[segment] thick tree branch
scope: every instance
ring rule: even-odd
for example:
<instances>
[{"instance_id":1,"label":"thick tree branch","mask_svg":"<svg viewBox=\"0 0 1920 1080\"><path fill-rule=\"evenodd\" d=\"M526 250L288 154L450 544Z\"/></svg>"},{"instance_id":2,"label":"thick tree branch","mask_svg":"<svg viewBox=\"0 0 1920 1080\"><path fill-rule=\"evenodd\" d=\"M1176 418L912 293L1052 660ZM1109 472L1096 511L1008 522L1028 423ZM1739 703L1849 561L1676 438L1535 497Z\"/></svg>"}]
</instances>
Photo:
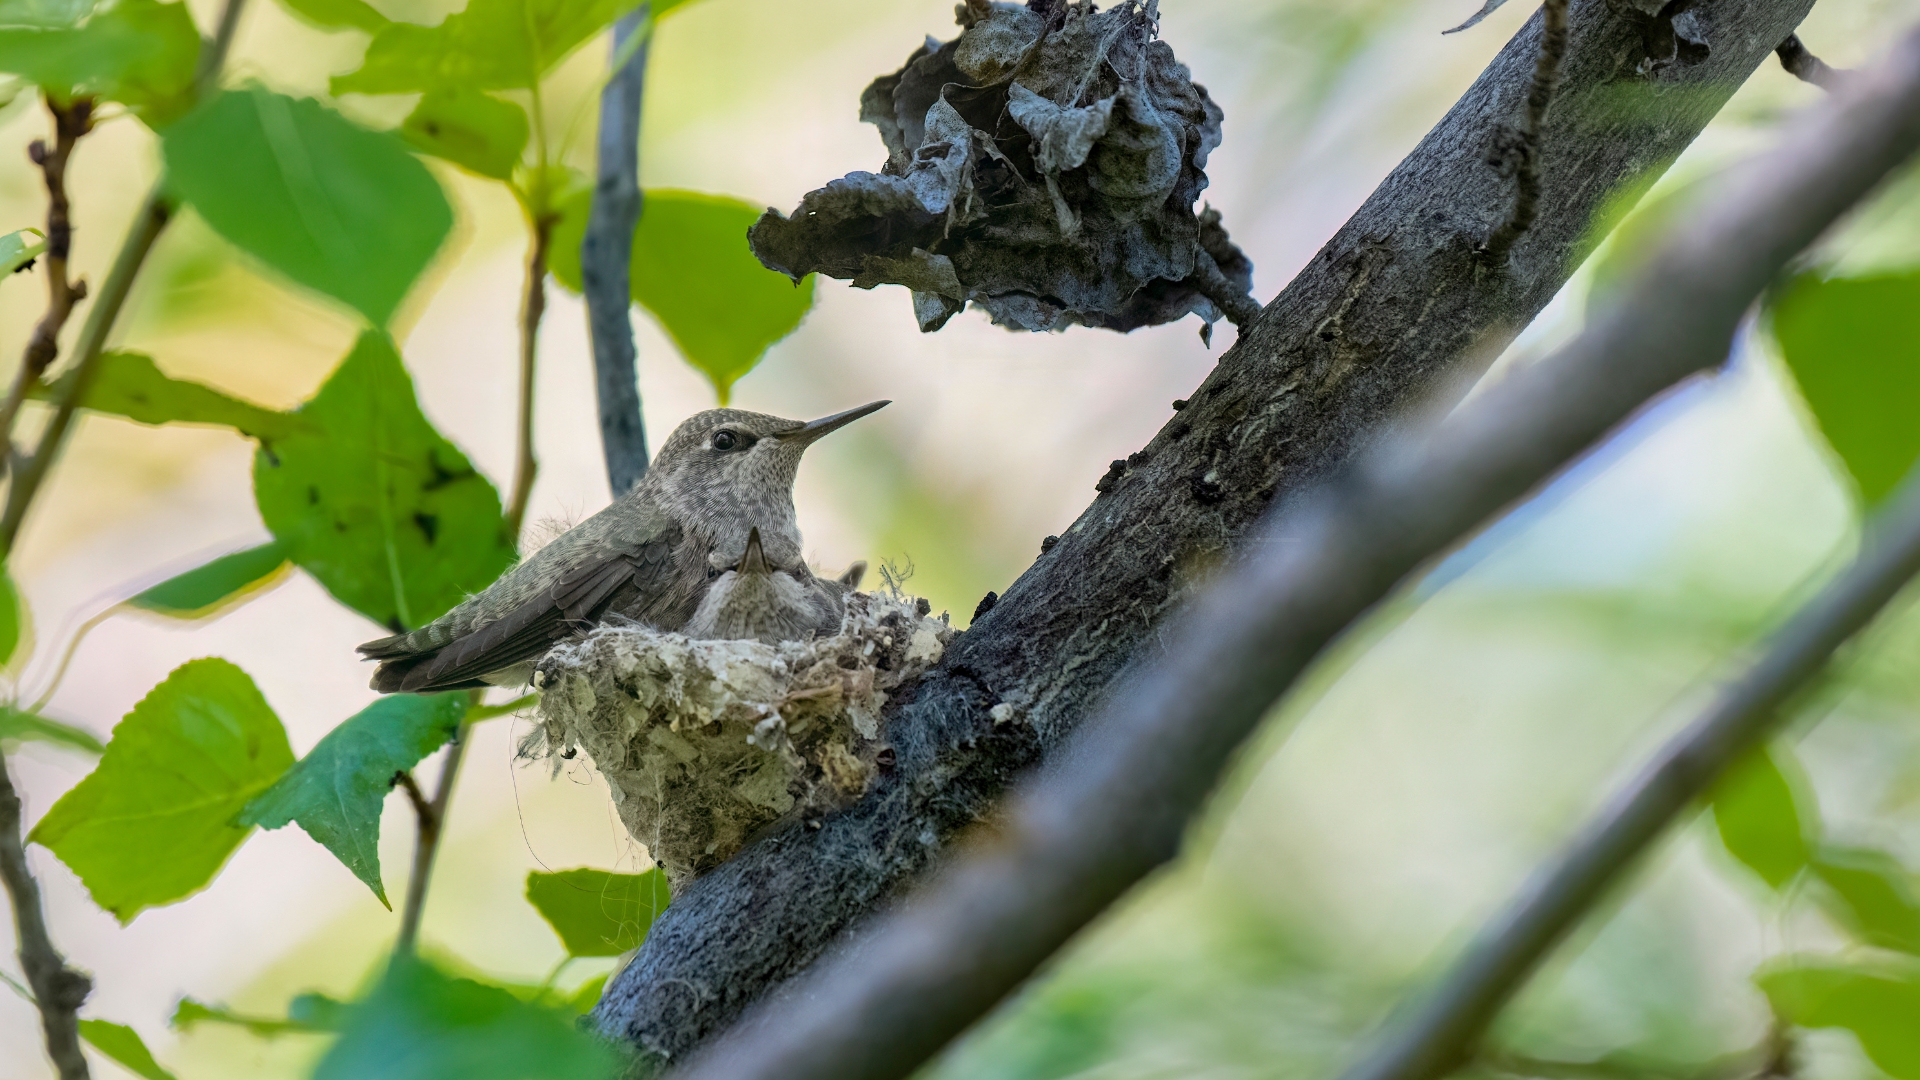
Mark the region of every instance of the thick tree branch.
<instances>
[{"instance_id":1,"label":"thick tree branch","mask_svg":"<svg viewBox=\"0 0 1920 1080\"><path fill-rule=\"evenodd\" d=\"M5 884L14 912L20 962L40 1015L47 1050L62 1080L87 1080L90 1071L80 1048L76 1013L90 992L91 982L88 976L69 967L52 942L46 926L40 893L26 858L23 839L22 805L8 774L4 757L0 757L0 884Z\"/></svg>"},{"instance_id":2,"label":"thick tree branch","mask_svg":"<svg viewBox=\"0 0 1920 1080\"><path fill-rule=\"evenodd\" d=\"M1785 264L1920 147L1920 30L1889 59L1794 129L1778 148L1743 168L1666 243L1645 274L1577 339L1550 359L1507 377L1421 439L1395 439L1364 454L1348 474L1263 523L1250 557L1230 566L1168 634L1175 648L1131 678L1063 753L1064 767L1023 787L994 837L929 883L909 904L681 1073L683 1080L885 1080L905 1076L1008 993L1129 886L1175 855L1188 821L1272 703L1342 631L1422 565L1546 479L1665 388L1722 360L1746 309ZM1920 481L1915 482L1859 565L1780 634L1768 657L1595 827L1577 840L1566 860L1467 960L1408 1034L1347 1080L1432 1080L1458 1065L1511 990L1623 865L1771 723L1776 707L1920 567Z\"/></svg>"},{"instance_id":3,"label":"thick tree branch","mask_svg":"<svg viewBox=\"0 0 1920 1080\"><path fill-rule=\"evenodd\" d=\"M600 426L610 486L615 497L625 494L646 473L648 454L637 376L637 352L631 322L630 268L634 233L643 207L638 178L639 133L648 41L634 36L651 34L649 7L644 3L616 23L611 49L614 61L628 57L611 75L601 95L596 185L581 254L583 281L595 367Z\"/></svg>"},{"instance_id":4,"label":"thick tree branch","mask_svg":"<svg viewBox=\"0 0 1920 1080\"><path fill-rule=\"evenodd\" d=\"M1678 816L1704 794L1731 763L1765 739L1784 719L1783 705L1794 692L1815 676L1844 642L1865 627L1920 569L1920 471L1914 472L1876 520L1855 563L1773 635L1763 656L1738 680L1728 686L1710 710L1664 748L1656 760L1574 837L1560 856L1523 890L1510 909L1491 922L1408 1021L1391 1033L1382 1049L1346 1074L1345 1080L1434 1080L1463 1063L1492 1020L1548 954ZM1920 88L1920 48L1915 49L1910 78ZM1909 109L1920 107L1920 90L1908 94Z\"/></svg>"},{"instance_id":5,"label":"thick tree branch","mask_svg":"<svg viewBox=\"0 0 1920 1080\"><path fill-rule=\"evenodd\" d=\"M1656 177L1803 17L1811 0L1721 0L1688 14L1690 34L1711 44L1701 61L1650 63L1642 27L1602 0L1572 0L1570 40L1540 147L1543 216L1514 245L1505 274L1487 274L1477 249L1512 206L1511 182L1485 162L1501 123L1522 111L1541 46L1542 20L1536 15L1449 113L1240 339L1170 424L1104 484L1099 498L952 648L887 721L898 767L858 805L819 824L770 836L688 888L654 925L637 958L613 982L595 1014L602 1031L672 1058L687 1054L774 985L802 969L853 924L927 869L955 835L992 815L1008 782L1060 743L1102 698L1128 659L1169 642L1163 620L1196 582L1239 546L1264 510L1325 478L1369 438L1379 422L1417 402L1459 392L1550 299L1583 257L1598 210L1621 189Z\"/></svg>"}]
</instances>

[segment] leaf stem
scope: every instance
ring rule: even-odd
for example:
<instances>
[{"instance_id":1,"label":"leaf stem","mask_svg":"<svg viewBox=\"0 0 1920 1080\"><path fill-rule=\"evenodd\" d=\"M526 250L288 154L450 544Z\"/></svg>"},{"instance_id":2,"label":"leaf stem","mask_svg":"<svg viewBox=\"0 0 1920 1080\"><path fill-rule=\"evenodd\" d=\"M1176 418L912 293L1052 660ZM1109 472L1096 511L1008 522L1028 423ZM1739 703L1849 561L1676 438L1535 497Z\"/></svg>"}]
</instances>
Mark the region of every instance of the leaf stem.
<instances>
[{"instance_id":1,"label":"leaf stem","mask_svg":"<svg viewBox=\"0 0 1920 1080\"><path fill-rule=\"evenodd\" d=\"M61 1080L87 1080L90 1071L79 1045L77 1011L92 989L90 977L69 967L53 944L45 922L41 896L25 855L22 827L22 807L7 770L4 754L0 754L0 882L4 883L14 908L19 959L41 1017L46 1047Z\"/></svg>"}]
</instances>

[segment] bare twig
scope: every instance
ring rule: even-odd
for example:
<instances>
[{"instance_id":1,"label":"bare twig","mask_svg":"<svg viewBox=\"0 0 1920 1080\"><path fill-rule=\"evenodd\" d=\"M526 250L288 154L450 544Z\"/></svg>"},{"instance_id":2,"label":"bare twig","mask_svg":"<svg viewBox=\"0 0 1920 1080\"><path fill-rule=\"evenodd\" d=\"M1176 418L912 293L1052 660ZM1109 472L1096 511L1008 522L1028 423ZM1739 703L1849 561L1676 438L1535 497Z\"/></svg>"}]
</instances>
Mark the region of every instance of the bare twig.
<instances>
[{"instance_id":1,"label":"bare twig","mask_svg":"<svg viewBox=\"0 0 1920 1080\"><path fill-rule=\"evenodd\" d=\"M1430 559L1549 477L1663 389L1722 360L1748 305L1785 264L1920 146L1920 32L1905 38L1888 61L1862 74L1797 124L1777 149L1729 175L1719 194L1672 234L1649 268L1581 336L1548 360L1513 373L1458 409L1425 439L1383 439L1332 485L1295 501L1262 525L1240 561L1169 627L1164 657L1130 675L1060 753L1061 766L1017 791L996 834L938 875L905 904L689 1063L680 1080L872 1080L904 1076L999 1001L1132 884L1175 855L1188 820L1270 705L1340 633ZM1426 1059L1426 1075L1450 1062L1445 1054Z\"/></svg>"},{"instance_id":2,"label":"bare twig","mask_svg":"<svg viewBox=\"0 0 1920 1080\"><path fill-rule=\"evenodd\" d=\"M20 962L40 1014L47 1051L62 1080L87 1080L89 1069L80 1048L76 1013L92 989L90 977L69 967L48 934L38 886L31 873L24 850L21 803L8 774L4 757L0 755L0 883L4 883L14 909Z\"/></svg>"},{"instance_id":3,"label":"bare twig","mask_svg":"<svg viewBox=\"0 0 1920 1080\"><path fill-rule=\"evenodd\" d=\"M1569 32L1568 0L1545 0L1542 9L1543 29L1534 75L1527 97L1525 125L1511 145L1515 186L1514 201L1508 218L1492 232L1482 249L1482 256L1493 266L1505 265L1514 244L1531 227L1537 215L1542 188L1539 158L1547 111L1551 105L1567 49Z\"/></svg>"},{"instance_id":4,"label":"bare twig","mask_svg":"<svg viewBox=\"0 0 1920 1080\"><path fill-rule=\"evenodd\" d=\"M58 355L58 338L76 304L86 297L85 281L68 278L72 233L71 209L66 184L66 169L78 140L91 130L94 100L83 96L64 106L48 98L45 103L54 120L55 140L51 148L37 138L29 145L29 157L41 170L49 196L44 270L47 278L49 295L47 311L36 325L24 351L21 366L4 402L0 404L0 440L10 441L14 423L27 394Z\"/></svg>"},{"instance_id":5,"label":"bare twig","mask_svg":"<svg viewBox=\"0 0 1920 1080\"><path fill-rule=\"evenodd\" d=\"M615 497L625 494L645 474L649 461L637 374L637 352L631 321L630 268L635 229L642 211L642 196L638 181L639 137L648 41L634 36L651 34L649 6L643 3L616 23L611 48L614 63L627 56L602 90L598 135L597 180L581 252L582 274L595 367L599 419L610 486Z\"/></svg>"},{"instance_id":6,"label":"bare twig","mask_svg":"<svg viewBox=\"0 0 1920 1080\"><path fill-rule=\"evenodd\" d=\"M391 785L401 788L407 796L416 816L417 834L423 836L433 832L437 827L431 804L409 771L402 770L396 772L391 781Z\"/></svg>"},{"instance_id":7,"label":"bare twig","mask_svg":"<svg viewBox=\"0 0 1920 1080\"><path fill-rule=\"evenodd\" d=\"M157 182L148 192L77 340L73 364L57 383L54 410L31 457L16 464L0 520L0 559L10 554L33 501L62 448L77 409L93 382L106 341L148 253L171 216L172 206L165 193L164 182ZM218 78L247 0L226 0L213 38L203 44L195 78L196 96L203 98L217 88Z\"/></svg>"},{"instance_id":8,"label":"bare twig","mask_svg":"<svg viewBox=\"0 0 1920 1080\"><path fill-rule=\"evenodd\" d=\"M508 535L517 545L538 467L534 449L534 403L538 332L546 305L545 286L547 255L555 220L552 216L543 215L533 220L520 322L518 386L517 450L513 485L505 514Z\"/></svg>"},{"instance_id":9,"label":"bare twig","mask_svg":"<svg viewBox=\"0 0 1920 1080\"><path fill-rule=\"evenodd\" d=\"M1831 67L1807 49L1795 33L1787 37L1775 50L1782 66L1788 73L1801 80L1831 92L1847 73Z\"/></svg>"}]
</instances>

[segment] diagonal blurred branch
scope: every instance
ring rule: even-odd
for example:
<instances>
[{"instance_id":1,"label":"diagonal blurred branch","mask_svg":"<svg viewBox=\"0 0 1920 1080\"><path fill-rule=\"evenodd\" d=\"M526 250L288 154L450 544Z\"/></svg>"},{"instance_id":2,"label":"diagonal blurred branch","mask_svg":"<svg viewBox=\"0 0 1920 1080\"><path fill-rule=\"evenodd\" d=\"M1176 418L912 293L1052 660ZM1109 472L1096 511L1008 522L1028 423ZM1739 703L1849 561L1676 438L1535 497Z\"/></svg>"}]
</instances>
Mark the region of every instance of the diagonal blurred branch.
<instances>
[{"instance_id":1,"label":"diagonal blurred branch","mask_svg":"<svg viewBox=\"0 0 1920 1080\"><path fill-rule=\"evenodd\" d=\"M1847 73L1832 67L1808 50L1797 35L1790 35L1776 47L1775 51L1783 68L1793 77L1831 91Z\"/></svg>"},{"instance_id":2,"label":"diagonal blurred branch","mask_svg":"<svg viewBox=\"0 0 1920 1080\"><path fill-rule=\"evenodd\" d=\"M1021 787L994 836L932 880L907 904L683 1070L681 1080L883 1080L907 1075L1016 987L1113 900L1176 853L1187 823L1272 703L1341 632L1432 558L1548 478L1665 388L1721 361L1748 306L1787 262L1920 147L1920 30L1890 57L1798 123L1777 148L1731 175L1711 203L1669 238L1646 272L1576 340L1547 360L1506 377L1438 426L1429 437L1386 440L1338 479L1263 523L1246 557L1168 628L1168 654L1131 675L1061 754L1061 768ZM1577 849L1566 873L1463 974L1459 994L1441 994L1436 1034L1355 1073L1354 1080L1429 1080L1447 1070L1536 958L1620 865L1712 776L1716 765L1764 725L1766 714L1920 565L1920 543L1878 546L1838 588L1783 634L1775 654L1671 764L1651 774L1650 793ZM1920 535L1920 492L1893 519Z\"/></svg>"},{"instance_id":3,"label":"diagonal blurred branch","mask_svg":"<svg viewBox=\"0 0 1920 1080\"><path fill-rule=\"evenodd\" d=\"M1782 704L1817 674L1845 641L1863 629L1920 570L1920 472L1917 468L1872 523L1856 562L1773 634L1764 653L1741 678L1726 687L1712 707L1666 747L1640 775L1572 839L1558 858L1531 881L1509 909L1488 924L1417 1010L1372 1056L1348 1072L1343 1080L1434 1080L1463 1063L1490 1023L1541 962L1633 863L1734 761L1765 739L1784 720ZM1920 55L1915 55L1910 78L1920 87ZM1909 109L1920 108L1920 92L1908 93Z\"/></svg>"},{"instance_id":4,"label":"diagonal blurred branch","mask_svg":"<svg viewBox=\"0 0 1920 1080\"><path fill-rule=\"evenodd\" d=\"M682 1058L936 863L948 844L981 821L997 817L1002 793L1018 773L1050 757L1107 693L1127 662L1177 641L1166 621L1199 581L1248 540L1270 505L1293 500L1378 437L1381 421L1424 401L1448 405L1556 293L1590 248L1602 206L1656 178L1806 14L1812 0L1715 0L1688 13L1688 33L1709 48L1685 61L1652 63L1643 27L1606 0L1570 0L1570 38L1541 139L1543 213L1513 246L1506 273L1488 274L1478 247L1513 205L1512 182L1486 162L1501 122L1522 112L1541 50L1543 19L1536 13L1453 108L1249 328L1156 438L1101 481L1099 497L953 646L921 683L897 695L886 722L898 765L861 803L810 828L774 834L687 888L653 926L636 959L613 980L594 1017L604 1033L673 1059Z\"/></svg>"},{"instance_id":5,"label":"diagonal blurred branch","mask_svg":"<svg viewBox=\"0 0 1920 1080\"><path fill-rule=\"evenodd\" d=\"M597 175L588 224L581 250L582 274L596 374L596 387L603 447L610 484L615 498L626 493L646 473L648 454L637 376L637 353L631 321L630 267L634 234L643 205L638 179L639 134L645 71L651 26L648 4L643 4L616 22L611 48L613 61L621 63L602 91L599 125Z\"/></svg>"}]
</instances>

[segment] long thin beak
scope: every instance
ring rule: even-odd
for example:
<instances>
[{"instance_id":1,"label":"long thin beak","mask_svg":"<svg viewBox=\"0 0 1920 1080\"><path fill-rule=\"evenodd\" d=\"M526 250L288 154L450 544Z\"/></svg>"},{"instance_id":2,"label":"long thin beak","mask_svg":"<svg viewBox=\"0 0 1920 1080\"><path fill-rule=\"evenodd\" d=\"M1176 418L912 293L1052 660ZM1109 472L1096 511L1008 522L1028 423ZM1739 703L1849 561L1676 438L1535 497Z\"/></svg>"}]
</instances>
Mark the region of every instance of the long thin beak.
<instances>
[{"instance_id":1,"label":"long thin beak","mask_svg":"<svg viewBox=\"0 0 1920 1080\"><path fill-rule=\"evenodd\" d=\"M852 422L868 415L890 404L890 400L881 400L807 423L801 427L781 436L782 440L792 440L804 446Z\"/></svg>"}]
</instances>

